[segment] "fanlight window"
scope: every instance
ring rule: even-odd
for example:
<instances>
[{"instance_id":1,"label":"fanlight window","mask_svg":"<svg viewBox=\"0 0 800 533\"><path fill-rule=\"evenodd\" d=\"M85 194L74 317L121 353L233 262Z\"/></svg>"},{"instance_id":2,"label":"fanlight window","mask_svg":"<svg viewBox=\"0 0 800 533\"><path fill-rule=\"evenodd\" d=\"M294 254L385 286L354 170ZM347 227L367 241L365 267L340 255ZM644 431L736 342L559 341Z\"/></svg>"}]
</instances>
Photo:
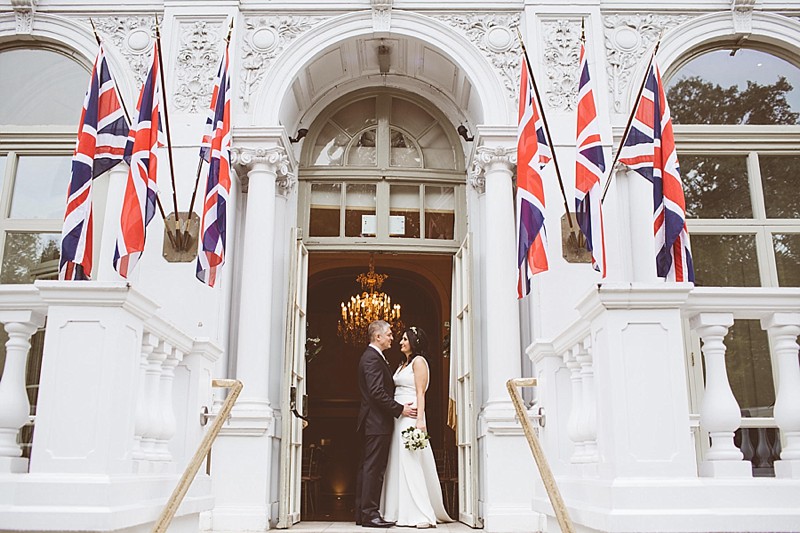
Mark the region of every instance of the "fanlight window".
<instances>
[{"instance_id":1,"label":"fanlight window","mask_svg":"<svg viewBox=\"0 0 800 533\"><path fill-rule=\"evenodd\" d=\"M322 128L313 147L310 164L315 167L337 167L344 166L364 168L384 167L403 169L456 170L456 155L451 141L446 134L443 124L431 114L418 105L398 96L383 96L373 95L349 104L332 116Z\"/></svg>"}]
</instances>

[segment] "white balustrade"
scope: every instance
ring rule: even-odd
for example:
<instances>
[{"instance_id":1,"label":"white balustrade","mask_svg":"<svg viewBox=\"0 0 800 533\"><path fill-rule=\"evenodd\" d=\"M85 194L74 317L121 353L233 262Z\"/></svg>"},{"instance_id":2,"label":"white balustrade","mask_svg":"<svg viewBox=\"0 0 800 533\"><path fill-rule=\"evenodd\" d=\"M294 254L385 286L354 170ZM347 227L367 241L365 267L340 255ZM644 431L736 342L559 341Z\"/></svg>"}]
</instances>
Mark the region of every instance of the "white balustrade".
<instances>
[{"instance_id":1,"label":"white balustrade","mask_svg":"<svg viewBox=\"0 0 800 533\"><path fill-rule=\"evenodd\" d=\"M761 321L762 326L768 333L770 340L774 373L777 377L777 391L774 410L774 418L785 441L779 460L774 463L776 476L796 479L800 478L800 363L798 359L798 348L797 338L800 333L800 313L775 313Z\"/></svg>"},{"instance_id":2,"label":"white balustrade","mask_svg":"<svg viewBox=\"0 0 800 533\"><path fill-rule=\"evenodd\" d=\"M148 365L145 378L145 400L147 404L147 422L142 437L142 446L146 459L152 461L158 459L158 453L156 447L156 442L162 430L163 424L163 417L161 412L160 393L162 366L164 361L167 357L167 352L172 348L163 341L159 341L158 345L148 356Z\"/></svg>"},{"instance_id":3,"label":"white balustrade","mask_svg":"<svg viewBox=\"0 0 800 533\"><path fill-rule=\"evenodd\" d=\"M584 462L585 455L585 448L582 435L580 429L580 415L583 409L583 405L581 375L581 364L576 360L576 355L579 351L579 347L576 346L564 352L563 358L565 364L570 371L571 393L571 406L567 423L567 431L570 438L574 444L574 450L570 460L574 463Z\"/></svg>"},{"instance_id":4,"label":"white balustrade","mask_svg":"<svg viewBox=\"0 0 800 533\"><path fill-rule=\"evenodd\" d=\"M160 378L159 397L159 409L161 416L161 427L156 442L156 458L162 461L171 461L172 457L169 448L169 441L174 437L176 430L176 420L173 402L173 386L176 366L182 361L184 353L175 347L171 347L162 365L162 370Z\"/></svg>"},{"instance_id":5,"label":"white balustrade","mask_svg":"<svg viewBox=\"0 0 800 533\"><path fill-rule=\"evenodd\" d=\"M739 405L734 396L728 380L725 358L726 349L724 339L734 320L732 313L700 313L691 318L690 324L703 341L702 350L705 361L706 376L705 381L705 389L702 402L700 423L701 429L708 431L711 441L711 447L700 467L700 476L711 477L747 477L752 475L750 462L743 461L743 454L734 444L734 434L741 424L741 417Z\"/></svg>"},{"instance_id":6,"label":"white balustrade","mask_svg":"<svg viewBox=\"0 0 800 533\"><path fill-rule=\"evenodd\" d=\"M148 360L158 343L158 339L154 334L145 333L143 336L141 349L139 373L138 379L139 383L135 414L134 444L132 454L133 459L140 461L145 459L146 457L142 443L143 436L147 432L150 421L149 416L149 402L147 394L147 371L149 364Z\"/></svg>"},{"instance_id":7,"label":"white balustrade","mask_svg":"<svg viewBox=\"0 0 800 533\"><path fill-rule=\"evenodd\" d=\"M597 421L596 417L597 407L594 388L594 372L591 345L591 337L587 336L577 347L576 359L580 366L580 373L582 392L582 405L579 415L579 435L583 443L584 453L583 462L596 462L598 458L597 437Z\"/></svg>"},{"instance_id":8,"label":"white balustrade","mask_svg":"<svg viewBox=\"0 0 800 533\"><path fill-rule=\"evenodd\" d=\"M21 427L29 421L30 405L26 390L25 373L27 359L30 348L30 337L44 322L44 316L36 312L20 310L21 311L0 311L0 320L4 325L9 338L6 344L6 358L0 388L0 473L27 471L27 460L21 458L22 451L17 442L17 436Z\"/></svg>"}]
</instances>

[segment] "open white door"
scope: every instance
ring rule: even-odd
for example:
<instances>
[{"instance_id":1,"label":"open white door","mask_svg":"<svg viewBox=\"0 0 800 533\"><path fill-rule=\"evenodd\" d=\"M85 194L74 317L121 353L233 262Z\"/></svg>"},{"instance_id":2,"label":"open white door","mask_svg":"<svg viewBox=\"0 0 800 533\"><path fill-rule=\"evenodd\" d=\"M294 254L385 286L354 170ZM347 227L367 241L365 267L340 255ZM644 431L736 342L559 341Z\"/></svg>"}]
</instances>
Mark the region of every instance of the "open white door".
<instances>
[{"instance_id":1,"label":"open white door","mask_svg":"<svg viewBox=\"0 0 800 533\"><path fill-rule=\"evenodd\" d=\"M305 357L307 288L308 276L308 252L296 228L292 230L293 248L289 269L289 293L285 357L281 405L282 421L280 466L280 496L278 528L288 528L300 521L302 453L302 432L307 422L302 418L306 415L307 405L305 377L306 364Z\"/></svg>"},{"instance_id":2,"label":"open white door","mask_svg":"<svg viewBox=\"0 0 800 533\"><path fill-rule=\"evenodd\" d=\"M451 321L451 364L455 364L455 379L451 380L455 389L455 394L457 421L456 436L458 455L459 520L472 527L482 527L482 521L478 513L478 469L477 447L475 443L475 386L473 380L472 320L471 311L472 300L471 293L471 273L470 238L468 234L455 256L453 261Z\"/></svg>"}]
</instances>

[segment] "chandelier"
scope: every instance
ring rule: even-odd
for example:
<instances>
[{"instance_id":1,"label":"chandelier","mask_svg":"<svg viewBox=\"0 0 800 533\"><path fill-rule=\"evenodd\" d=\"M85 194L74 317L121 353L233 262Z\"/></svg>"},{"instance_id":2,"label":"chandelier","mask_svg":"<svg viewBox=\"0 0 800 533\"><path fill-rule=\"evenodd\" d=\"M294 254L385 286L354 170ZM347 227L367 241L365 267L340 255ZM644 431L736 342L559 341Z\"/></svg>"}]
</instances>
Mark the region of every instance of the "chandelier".
<instances>
[{"instance_id":1,"label":"chandelier","mask_svg":"<svg viewBox=\"0 0 800 533\"><path fill-rule=\"evenodd\" d=\"M399 304L392 305L390 296L380 290L383 283L388 277L388 275L376 273L374 269L374 258L370 255L369 271L358 275L355 281L360 282L362 293L351 296L349 300L341 303L341 318L338 324L338 335L343 339L345 343L357 346L364 346L368 344L367 330L370 323L377 320L384 320L390 325L394 333L399 335L404 326L401 317L401 309Z\"/></svg>"}]
</instances>

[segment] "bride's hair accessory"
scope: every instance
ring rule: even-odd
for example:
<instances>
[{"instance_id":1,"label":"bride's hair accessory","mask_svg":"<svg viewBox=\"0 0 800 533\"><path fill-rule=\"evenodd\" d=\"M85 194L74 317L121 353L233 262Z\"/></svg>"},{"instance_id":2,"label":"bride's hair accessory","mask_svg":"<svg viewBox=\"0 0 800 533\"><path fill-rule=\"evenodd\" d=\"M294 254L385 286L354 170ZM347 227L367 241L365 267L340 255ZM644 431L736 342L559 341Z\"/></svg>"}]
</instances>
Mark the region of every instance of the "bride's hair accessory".
<instances>
[{"instance_id":1,"label":"bride's hair accessory","mask_svg":"<svg viewBox=\"0 0 800 533\"><path fill-rule=\"evenodd\" d=\"M428 346L428 340L424 330L415 326L410 326L406 331L406 335L410 344L410 346L414 355L418 355L427 356Z\"/></svg>"}]
</instances>

